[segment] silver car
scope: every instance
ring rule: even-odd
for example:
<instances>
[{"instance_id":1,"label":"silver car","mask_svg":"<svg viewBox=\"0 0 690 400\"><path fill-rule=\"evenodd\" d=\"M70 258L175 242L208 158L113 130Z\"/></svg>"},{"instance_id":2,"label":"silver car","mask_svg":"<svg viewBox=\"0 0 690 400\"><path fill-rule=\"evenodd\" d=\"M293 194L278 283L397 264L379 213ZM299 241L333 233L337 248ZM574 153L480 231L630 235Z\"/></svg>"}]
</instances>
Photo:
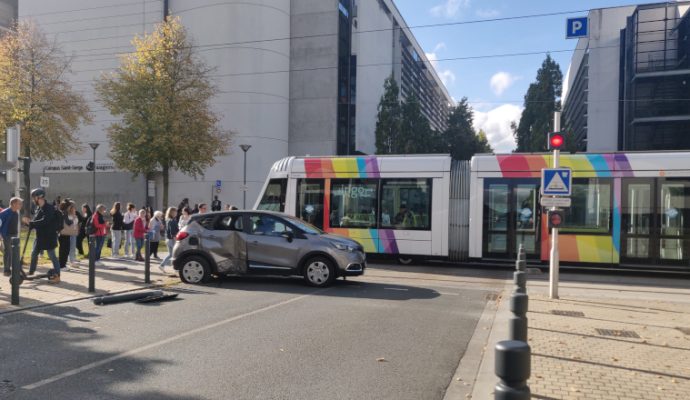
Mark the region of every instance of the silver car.
<instances>
[{"instance_id":1,"label":"silver car","mask_svg":"<svg viewBox=\"0 0 690 400\"><path fill-rule=\"evenodd\" d=\"M194 215L187 226L178 233L172 255L174 267L183 281L189 283L200 283L208 281L212 275L273 275L302 276L309 285L320 287L329 285L338 277L363 275L366 265L366 258L362 246L352 239L326 233L296 218L280 213L264 211L229 211Z\"/></svg>"}]
</instances>

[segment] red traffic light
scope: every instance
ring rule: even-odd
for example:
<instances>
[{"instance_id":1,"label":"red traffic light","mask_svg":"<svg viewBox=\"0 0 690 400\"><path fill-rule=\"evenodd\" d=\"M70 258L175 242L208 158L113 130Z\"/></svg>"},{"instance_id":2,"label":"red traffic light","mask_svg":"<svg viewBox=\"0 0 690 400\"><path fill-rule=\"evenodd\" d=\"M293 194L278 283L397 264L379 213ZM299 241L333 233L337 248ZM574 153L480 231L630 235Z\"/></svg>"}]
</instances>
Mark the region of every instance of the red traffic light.
<instances>
[{"instance_id":1,"label":"red traffic light","mask_svg":"<svg viewBox=\"0 0 690 400\"><path fill-rule=\"evenodd\" d=\"M547 214L548 218L548 227L549 229L554 228L559 228L563 224L564 218L564 214L562 210L549 210Z\"/></svg>"},{"instance_id":2,"label":"red traffic light","mask_svg":"<svg viewBox=\"0 0 690 400\"><path fill-rule=\"evenodd\" d=\"M560 149L564 144L564 137L561 133L555 132L549 134L549 149Z\"/></svg>"}]
</instances>

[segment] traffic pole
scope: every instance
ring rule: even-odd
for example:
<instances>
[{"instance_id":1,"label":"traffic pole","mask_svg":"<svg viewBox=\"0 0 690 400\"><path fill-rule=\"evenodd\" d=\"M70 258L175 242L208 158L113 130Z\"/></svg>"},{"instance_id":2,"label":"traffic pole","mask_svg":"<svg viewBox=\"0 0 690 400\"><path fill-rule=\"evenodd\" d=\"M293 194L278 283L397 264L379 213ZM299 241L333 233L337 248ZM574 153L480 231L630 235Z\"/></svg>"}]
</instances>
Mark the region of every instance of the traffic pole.
<instances>
[{"instance_id":1,"label":"traffic pole","mask_svg":"<svg viewBox=\"0 0 690 400\"><path fill-rule=\"evenodd\" d=\"M144 280L146 284L151 284L150 271L150 239L148 233L146 233L144 241L145 252L144 263L144 270L145 278Z\"/></svg>"},{"instance_id":2,"label":"traffic pole","mask_svg":"<svg viewBox=\"0 0 690 400\"><path fill-rule=\"evenodd\" d=\"M11 240L11 247L5 251L11 251L11 305L19 305L19 288L21 280L21 272L20 249L20 237L13 237Z\"/></svg>"},{"instance_id":3,"label":"traffic pole","mask_svg":"<svg viewBox=\"0 0 690 400\"><path fill-rule=\"evenodd\" d=\"M95 292L95 273L96 251L96 238L93 234L88 237L89 252L88 267L88 292L91 293Z\"/></svg>"},{"instance_id":4,"label":"traffic pole","mask_svg":"<svg viewBox=\"0 0 690 400\"><path fill-rule=\"evenodd\" d=\"M550 265L549 288L549 295L550 299L558 299L559 263L559 247L558 240L559 228L552 228L551 232L552 242L551 240ZM560 150L556 147L553 151L553 168L560 168ZM554 112L554 132L560 132L560 120L561 112ZM557 207L552 207L551 210L555 211Z\"/></svg>"}]
</instances>

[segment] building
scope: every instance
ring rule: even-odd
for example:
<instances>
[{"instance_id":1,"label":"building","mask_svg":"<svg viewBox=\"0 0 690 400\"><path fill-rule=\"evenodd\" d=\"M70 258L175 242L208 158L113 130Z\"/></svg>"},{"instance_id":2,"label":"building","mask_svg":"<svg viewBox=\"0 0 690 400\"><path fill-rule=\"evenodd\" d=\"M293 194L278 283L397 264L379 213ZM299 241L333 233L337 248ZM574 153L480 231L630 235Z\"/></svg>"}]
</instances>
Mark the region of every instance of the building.
<instances>
[{"instance_id":1,"label":"building","mask_svg":"<svg viewBox=\"0 0 690 400\"><path fill-rule=\"evenodd\" d=\"M690 12L690 1L679 1L590 10L589 15L589 37L579 39L564 82L563 97L563 126L575 139L578 149L592 152L690 149L690 93L688 86L690 75Z\"/></svg>"},{"instance_id":2,"label":"building","mask_svg":"<svg viewBox=\"0 0 690 400\"><path fill-rule=\"evenodd\" d=\"M91 185L85 185L85 166L93 155L89 142L101 143L96 153L99 181L97 197L98 202L124 201L147 202L162 208L162 180L154 171L147 180L116 169L108 157L107 127L115 118L97 102L93 89L93 80L118 66L118 55L133 50L130 41L134 35L151 32L166 14L179 16L205 61L214 68L213 77L221 92L211 103L222 116L221 126L236 133L230 154L221 158L198 179L179 173L171 174L169 194L172 204L187 196L191 203L209 202L215 194L224 202L241 206L244 165L240 144L252 145L247 154L247 207L252 205L273 162L289 155L332 155L376 152L374 132L378 102L383 92L383 81L392 74L401 84L401 100L414 91L421 100L422 109L434 128L443 129L452 99L428 61L392 0L279 0L268 2L257 0L147 0L124 2L109 0L93 0L86 6L79 0L33 0L19 3L19 18L33 18L73 58L71 82L93 105L94 123L80 129L84 149L65 160L33 164L32 181L38 182L38 175L47 174L51 179L51 196L66 195L86 200L91 192Z\"/></svg>"}]
</instances>

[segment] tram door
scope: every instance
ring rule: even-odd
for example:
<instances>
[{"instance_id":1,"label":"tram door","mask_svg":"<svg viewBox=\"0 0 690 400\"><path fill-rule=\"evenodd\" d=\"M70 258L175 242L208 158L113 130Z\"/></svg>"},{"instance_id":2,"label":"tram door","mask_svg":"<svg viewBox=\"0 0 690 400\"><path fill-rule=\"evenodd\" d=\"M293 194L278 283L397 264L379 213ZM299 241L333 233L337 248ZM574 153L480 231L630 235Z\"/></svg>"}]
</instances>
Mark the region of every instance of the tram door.
<instances>
[{"instance_id":1,"label":"tram door","mask_svg":"<svg viewBox=\"0 0 690 400\"><path fill-rule=\"evenodd\" d=\"M484 225L483 252L485 258L503 258L514 259L521 244L525 247L528 258L538 258L540 254L539 228L540 224L541 210L539 203L539 181L530 179L486 179L484 191Z\"/></svg>"},{"instance_id":2,"label":"tram door","mask_svg":"<svg viewBox=\"0 0 690 400\"><path fill-rule=\"evenodd\" d=\"M690 266L690 179L623 179L622 192L622 202L621 261L625 263L634 263L652 265L656 264L686 266Z\"/></svg>"}]
</instances>

